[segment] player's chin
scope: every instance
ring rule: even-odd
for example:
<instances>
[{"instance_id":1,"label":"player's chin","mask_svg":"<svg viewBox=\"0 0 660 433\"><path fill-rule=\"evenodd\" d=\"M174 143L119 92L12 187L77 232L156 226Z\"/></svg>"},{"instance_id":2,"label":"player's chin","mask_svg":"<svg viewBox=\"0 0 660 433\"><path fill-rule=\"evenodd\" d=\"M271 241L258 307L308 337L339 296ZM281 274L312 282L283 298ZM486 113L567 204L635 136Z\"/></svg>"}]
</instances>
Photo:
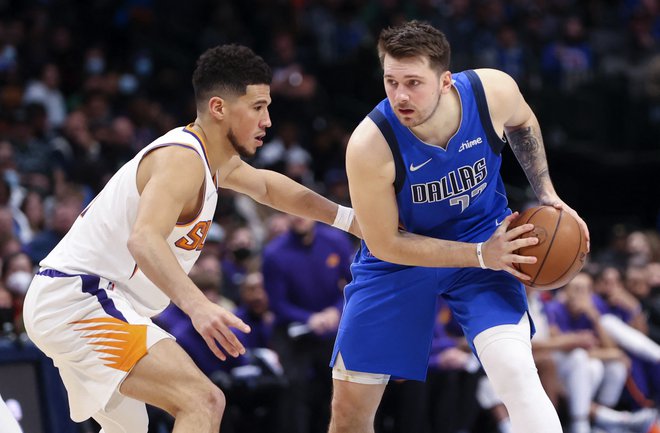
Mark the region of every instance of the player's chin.
<instances>
[{"instance_id":1,"label":"player's chin","mask_svg":"<svg viewBox=\"0 0 660 433\"><path fill-rule=\"evenodd\" d=\"M396 114L396 115L399 121L403 126L410 127L415 126L416 123L413 118L409 116L405 116L399 113Z\"/></svg>"}]
</instances>

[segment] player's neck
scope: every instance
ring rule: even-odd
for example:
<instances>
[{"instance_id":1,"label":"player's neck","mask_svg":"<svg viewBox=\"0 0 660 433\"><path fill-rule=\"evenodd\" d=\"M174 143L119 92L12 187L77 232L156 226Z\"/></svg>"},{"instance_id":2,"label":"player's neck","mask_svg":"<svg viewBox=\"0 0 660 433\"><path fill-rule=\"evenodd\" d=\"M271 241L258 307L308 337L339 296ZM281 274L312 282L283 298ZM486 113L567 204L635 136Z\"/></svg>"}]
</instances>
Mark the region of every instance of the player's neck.
<instances>
[{"instance_id":1,"label":"player's neck","mask_svg":"<svg viewBox=\"0 0 660 433\"><path fill-rule=\"evenodd\" d=\"M423 142L440 147L446 148L449 141L458 130L460 126L462 114L461 102L458 93L453 86L451 91L445 94L441 97L437 107L431 115L425 122L410 129L413 134Z\"/></svg>"},{"instance_id":2,"label":"player's neck","mask_svg":"<svg viewBox=\"0 0 660 433\"><path fill-rule=\"evenodd\" d=\"M219 169L222 164L223 160L228 158L223 157L226 148L231 148L231 143L226 139L226 135L216 127L203 120L198 116L194 123L191 126L202 139L206 149L206 155L209 160L209 166L213 174ZM220 143L217 141L227 141L227 143Z\"/></svg>"},{"instance_id":3,"label":"player's neck","mask_svg":"<svg viewBox=\"0 0 660 433\"><path fill-rule=\"evenodd\" d=\"M202 118L198 117L191 127L203 138L206 146L206 150L210 168L213 173L217 171L226 161L236 154L227 136L227 132L223 130L220 125L215 125L209 122L205 122Z\"/></svg>"}]
</instances>

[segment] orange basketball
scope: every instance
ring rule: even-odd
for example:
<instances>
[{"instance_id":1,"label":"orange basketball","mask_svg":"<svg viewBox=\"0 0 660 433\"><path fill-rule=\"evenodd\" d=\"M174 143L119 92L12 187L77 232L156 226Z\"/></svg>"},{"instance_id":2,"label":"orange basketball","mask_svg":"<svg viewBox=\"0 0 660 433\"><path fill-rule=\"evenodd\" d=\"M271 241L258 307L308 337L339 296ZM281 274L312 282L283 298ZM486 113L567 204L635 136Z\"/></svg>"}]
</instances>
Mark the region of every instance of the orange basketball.
<instances>
[{"instance_id":1,"label":"orange basketball","mask_svg":"<svg viewBox=\"0 0 660 433\"><path fill-rule=\"evenodd\" d=\"M568 213L550 206L539 206L524 210L512 224L510 228L530 223L536 226L533 230L522 235L522 238L534 236L540 240L538 244L522 248L515 253L526 256L534 256L538 259L535 264L514 263L515 268L531 277L530 281L521 281L528 286L543 290L556 289L568 283L583 267L587 254L587 241L575 218Z\"/></svg>"}]
</instances>

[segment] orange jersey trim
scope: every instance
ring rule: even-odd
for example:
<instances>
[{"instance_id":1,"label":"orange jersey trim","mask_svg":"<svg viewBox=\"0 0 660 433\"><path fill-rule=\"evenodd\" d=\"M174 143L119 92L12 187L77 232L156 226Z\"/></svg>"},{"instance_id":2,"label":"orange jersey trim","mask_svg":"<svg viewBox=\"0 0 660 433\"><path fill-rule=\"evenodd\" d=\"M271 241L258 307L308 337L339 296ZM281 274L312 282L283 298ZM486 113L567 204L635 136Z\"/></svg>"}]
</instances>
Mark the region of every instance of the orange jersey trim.
<instances>
[{"instance_id":1,"label":"orange jersey trim","mask_svg":"<svg viewBox=\"0 0 660 433\"><path fill-rule=\"evenodd\" d=\"M85 333L81 337L90 340L87 344L95 347L94 351L103 355L100 359L106 362L106 366L128 373L142 357L147 354L146 340L147 332L147 326L130 324L115 318L109 317L88 319L72 322L71 325L86 325L73 330Z\"/></svg>"}]
</instances>

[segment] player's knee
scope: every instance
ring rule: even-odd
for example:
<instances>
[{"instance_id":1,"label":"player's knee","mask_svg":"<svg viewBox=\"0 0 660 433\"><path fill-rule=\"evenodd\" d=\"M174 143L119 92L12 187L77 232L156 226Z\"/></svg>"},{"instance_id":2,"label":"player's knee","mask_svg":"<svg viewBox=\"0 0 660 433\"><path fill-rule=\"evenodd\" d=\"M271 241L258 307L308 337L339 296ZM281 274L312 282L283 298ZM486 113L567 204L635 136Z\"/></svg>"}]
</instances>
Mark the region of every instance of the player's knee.
<instances>
[{"instance_id":1,"label":"player's knee","mask_svg":"<svg viewBox=\"0 0 660 433\"><path fill-rule=\"evenodd\" d=\"M589 356L587 350L580 348L578 348L573 350L569 353L567 359L569 360L566 362L570 363L571 368L578 368L582 365L586 365L589 360Z\"/></svg>"},{"instance_id":2,"label":"player's knee","mask_svg":"<svg viewBox=\"0 0 660 433\"><path fill-rule=\"evenodd\" d=\"M210 419L215 419L219 420L224 412L226 405L226 399L223 392L209 381L192 386L188 389L186 393L182 393L173 413L175 417L182 413L196 413L201 415Z\"/></svg>"},{"instance_id":3,"label":"player's knee","mask_svg":"<svg viewBox=\"0 0 660 433\"><path fill-rule=\"evenodd\" d=\"M497 394L505 401L512 396L520 395L524 395L526 390L533 384L539 382L537 370L534 363L522 358L500 356L497 360L491 362L489 376Z\"/></svg>"},{"instance_id":4,"label":"player's knee","mask_svg":"<svg viewBox=\"0 0 660 433\"><path fill-rule=\"evenodd\" d=\"M226 406L226 399L224 393L219 388L214 385L210 385L205 390L200 397L199 407L207 412L210 417L215 418L221 418Z\"/></svg>"}]
</instances>

